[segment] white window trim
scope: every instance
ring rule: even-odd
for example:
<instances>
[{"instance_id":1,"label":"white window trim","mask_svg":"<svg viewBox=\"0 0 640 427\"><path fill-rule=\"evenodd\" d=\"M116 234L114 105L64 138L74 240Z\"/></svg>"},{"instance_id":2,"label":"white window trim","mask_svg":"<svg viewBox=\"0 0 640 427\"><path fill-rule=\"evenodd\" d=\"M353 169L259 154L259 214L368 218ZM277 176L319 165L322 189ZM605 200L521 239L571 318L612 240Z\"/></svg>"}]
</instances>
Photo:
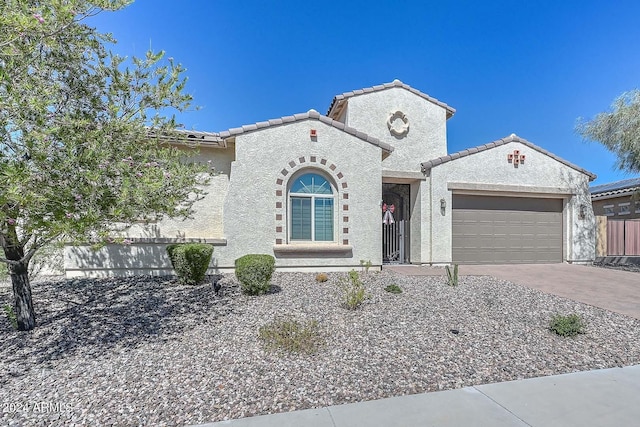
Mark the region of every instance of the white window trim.
<instances>
[{"instance_id":1,"label":"white window trim","mask_svg":"<svg viewBox=\"0 0 640 427\"><path fill-rule=\"evenodd\" d=\"M620 208L619 215L631 215L630 202L624 202L622 203L618 203L618 207ZM623 208L627 208L627 210L623 212Z\"/></svg>"},{"instance_id":2,"label":"white window trim","mask_svg":"<svg viewBox=\"0 0 640 427\"><path fill-rule=\"evenodd\" d=\"M606 216L615 216L614 205L612 204L610 205L604 205L603 207L605 217ZM611 212L607 212L607 209L611 209Z\"/></svg>"},{"instance_id":3,"label":"white window trim","mask_svg":"<svg viewBox=\"0 0 640 427\"><path fill-rule=\"evenodd\" d=\"M288 227L287 234L288 242L294 244L325 244L336 243L336 235L338 228L336 225L337 221L337 214L336 210L337 206L337 196L338 192L336 188L328 177L316 170L310 170L306 169L299 174L295 176L292 182L307 174L314 174L322 176L328 183L332 191L331 195L326 194L308 193L295 193L288 189L287 192L287 214L288 212L287 223ZM311 199L312 212L311 215L311 240L301 239L294 239L291 237L292 229L292 206L291 197L307 197ZM315 241L315 198L329 198L333 200L333 233L332 240Z\"/></svg>"}]
</instances>

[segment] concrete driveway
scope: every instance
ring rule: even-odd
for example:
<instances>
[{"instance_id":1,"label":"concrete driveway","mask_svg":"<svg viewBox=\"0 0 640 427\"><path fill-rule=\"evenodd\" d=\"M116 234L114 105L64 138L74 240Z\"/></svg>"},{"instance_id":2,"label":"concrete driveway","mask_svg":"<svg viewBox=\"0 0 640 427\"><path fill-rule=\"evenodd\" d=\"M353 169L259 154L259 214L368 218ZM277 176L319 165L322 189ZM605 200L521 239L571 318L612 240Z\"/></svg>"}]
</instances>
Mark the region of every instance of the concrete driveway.
<instances>
[{"instance_id":1,"label":"concrete driveway","mask_svg":"<svg viewBox=\"0 0 640 427\"><path fill-rule=\"evenodd\" d=\"M484 275L491 276L591 305L636 318L640 320L640 273L588 266L567 264L517 264L513 265L460 265L459 270L459 275ZM405 265L383 267L402 274L411 275L445 275L445 269L440 267L426 267Z\"/></svg>"}]
</instances>

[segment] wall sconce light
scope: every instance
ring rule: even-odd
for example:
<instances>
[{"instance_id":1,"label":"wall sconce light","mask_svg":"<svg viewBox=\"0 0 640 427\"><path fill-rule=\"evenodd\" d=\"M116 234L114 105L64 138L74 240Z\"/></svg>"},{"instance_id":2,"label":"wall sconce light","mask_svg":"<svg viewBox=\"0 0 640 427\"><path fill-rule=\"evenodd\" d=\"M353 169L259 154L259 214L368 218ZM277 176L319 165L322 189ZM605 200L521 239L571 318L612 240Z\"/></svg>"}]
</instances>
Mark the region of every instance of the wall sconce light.
<instances>
[{"instance_id":1,"label":"wall sconce light","mask_svg":"<svg viewBox=\"0 0 640 427\"><path fill-rule=\"evenodd\" d=\"M443 197L441 200L440 198L440 202L441 214L444 215L445 215L446 209L446 201Z\"/></svg>"},{"instance_id":2,"label":"wall sconce light","mask_svg":"<svg viewBox=\"0 0 640 427\"><path fill-rule=\"evenodd\" d=\"M586 217L586 206L585 204L581 204L579 208L579 219L580 219L584 220Z\"/></svg>"}]
</instances>

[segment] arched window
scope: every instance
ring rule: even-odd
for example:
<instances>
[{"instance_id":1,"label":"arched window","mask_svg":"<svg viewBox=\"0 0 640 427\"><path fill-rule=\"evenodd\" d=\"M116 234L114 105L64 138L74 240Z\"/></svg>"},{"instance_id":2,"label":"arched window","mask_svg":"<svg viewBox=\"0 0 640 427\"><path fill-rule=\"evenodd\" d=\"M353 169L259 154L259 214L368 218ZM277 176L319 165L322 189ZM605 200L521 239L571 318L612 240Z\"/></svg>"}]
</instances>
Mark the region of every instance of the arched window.
<instances>
[{"instance_id":1,"label":"arched window","mask_svg":"<svg viewBox=\"0 0 640 427\"><path fill-rule=\"evenodd\" d=\"M321 175L314 173L306 173L295 178L289 188L290 223L290 239L298 241L334 241L334 192L329 181Z\"/></svg>"}]
</instances>

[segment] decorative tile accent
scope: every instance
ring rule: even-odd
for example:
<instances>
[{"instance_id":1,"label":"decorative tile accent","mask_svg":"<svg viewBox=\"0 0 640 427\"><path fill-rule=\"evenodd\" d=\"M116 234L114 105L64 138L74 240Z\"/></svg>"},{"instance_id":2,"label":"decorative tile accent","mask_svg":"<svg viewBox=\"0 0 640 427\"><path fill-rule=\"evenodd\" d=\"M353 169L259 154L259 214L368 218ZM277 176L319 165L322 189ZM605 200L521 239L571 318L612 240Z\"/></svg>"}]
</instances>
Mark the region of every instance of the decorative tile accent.
<instances>
[{"instance_id":1,"label":"decorative tile accent","mask_svg":"<svg viewBox=\"0 0 640 427\"><path fill-rule=\"evenodd\" d=\"M342 192L342 199L346 201L350 199L348 193L345 189L349 186L344 180L344 174L339 170L337 166L326 159L316 156L301 156L296 159L288 161L288 166L280 172L281 176L276 181L277 186L275 190L276 196L276 210L275 217L276 221L275 228L275 234L276 244L287 244L287 239L284 221L286 221L284 209L286 202L288 183L289 177L293 175L294 170L299 169L301 164L306 163L314 163L316 168L320 169L332 177L335 184L338 187L336 196L337 200ZM336 217L336 227L342 227L342 236L344 244L348 244L349 227L342 226L349 222L349 216L344 215L341 223ZM348 204L343 204L342 210L346 213L349 209Z\"/></svg>"},{"instance_id":2,"label":"decorative tile accent","mask_svg":"<svg viewBox=\"0 0 640 427\"><path fill-rule=\"evenodd\" d=\"M349 240L347 239L343 239L343 245L349 245Z\"/></svg>"}]
</instances>

